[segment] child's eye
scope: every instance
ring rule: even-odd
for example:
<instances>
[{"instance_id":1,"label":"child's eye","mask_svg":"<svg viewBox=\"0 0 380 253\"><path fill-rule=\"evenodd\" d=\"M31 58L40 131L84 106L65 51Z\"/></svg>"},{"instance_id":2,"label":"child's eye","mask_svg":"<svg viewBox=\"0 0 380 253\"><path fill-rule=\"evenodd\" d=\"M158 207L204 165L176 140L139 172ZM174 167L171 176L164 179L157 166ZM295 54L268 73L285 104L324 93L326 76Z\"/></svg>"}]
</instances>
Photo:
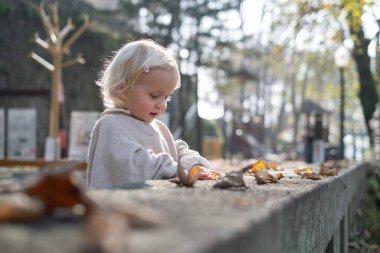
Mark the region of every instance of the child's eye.
<instances>
[{"instance_id":1,"label":"child's eye","mask_svg":"<svg viewBox=\"0 0 380 253\"><path fill-rule=\"evenodd\" d=\"M160 96L150 94L150 96L152 99L156 99Z\"/></svg>"}]
</instances>

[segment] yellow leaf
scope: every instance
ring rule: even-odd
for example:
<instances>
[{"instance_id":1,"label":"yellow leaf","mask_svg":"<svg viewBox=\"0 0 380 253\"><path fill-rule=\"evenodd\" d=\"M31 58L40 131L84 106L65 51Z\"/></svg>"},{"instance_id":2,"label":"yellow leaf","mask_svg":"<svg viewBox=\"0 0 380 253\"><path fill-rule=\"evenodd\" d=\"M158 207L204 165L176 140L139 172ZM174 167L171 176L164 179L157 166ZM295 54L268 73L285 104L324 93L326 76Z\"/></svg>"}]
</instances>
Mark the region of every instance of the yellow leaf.
<instances>
[{"instance_id":1,"label":"yellow leaf","mask_svg":"<svg viewBox=\"0 0 380 253\"><path fill-rule=\"evenodd\" d=\"M313 172L312 168L308 167L307 168L297 169L294 170L295 173L299 175L301 175L303 173L311 173Z\"/></svg>"},{"instance_id":2,"label":"yellow leaf","mask_svg":"<svg viewBox=\"0 0 380 253\"><path fill-rule=\"evenodd\" d=\"M259 159L257 162L252 165L251 171L252 173L256 173L258 170L263 169L265 170L269 170L269 166L263 161L265 160Z\"/></svg>"}]
</instances>

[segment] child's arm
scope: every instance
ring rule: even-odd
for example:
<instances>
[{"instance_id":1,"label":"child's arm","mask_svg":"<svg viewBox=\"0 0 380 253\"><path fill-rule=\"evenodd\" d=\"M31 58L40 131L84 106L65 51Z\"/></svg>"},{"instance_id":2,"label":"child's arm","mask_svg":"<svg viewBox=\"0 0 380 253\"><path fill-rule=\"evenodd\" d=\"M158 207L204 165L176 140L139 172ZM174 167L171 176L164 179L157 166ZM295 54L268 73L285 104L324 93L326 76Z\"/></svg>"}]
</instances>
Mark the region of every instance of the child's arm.
<instances>
[{"instance_id":1,"label":"child's arm","mask_svg":"<svg viewBox=\"0 0 380 253\"><path fill-rule=\"evenodd\" d=\"M175 143L177 150L179 161L180 166L186 170L190 170L195 168L196 167L200 167L201 171L201 173L199 179L202 180L215 180L221 177L221 173L217 171L208 169L210 166L208 161L197 152L193 150L189 149L187 143L181 140L177 140Z\"/></svg>"},{"instance_id":2,"label":"child's arm","mask_svg":"<svg viewBox=\"0 0 380 253\"><path fill-rule=\"evenodd\" d=\"M194 166L197 165L207 168L209 167L209 162L196 151L189 149L188 144L182 140L176 140L175 143L179 160L179 163L184 169L189 170Z\"/></svg>"}]
</instances>

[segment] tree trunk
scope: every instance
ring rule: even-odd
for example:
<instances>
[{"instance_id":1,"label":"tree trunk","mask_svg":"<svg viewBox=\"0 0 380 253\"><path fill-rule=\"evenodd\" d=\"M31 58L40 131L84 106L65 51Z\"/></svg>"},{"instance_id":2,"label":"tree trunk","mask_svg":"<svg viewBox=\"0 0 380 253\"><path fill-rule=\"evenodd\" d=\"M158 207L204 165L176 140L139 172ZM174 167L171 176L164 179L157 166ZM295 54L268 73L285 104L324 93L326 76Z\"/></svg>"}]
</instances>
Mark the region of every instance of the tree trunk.
<instances>
[{"instance_id":1,"label":"tree trunk","mask_svg":"<svg viewBox=\"0 0 380 253\"><path fill-rule=\"evenodd\" d=\"M356 67L358 72L360 85L359 98L361 102L363 112L367 129L369 135L371 146L373 143L372 131L369 125L369 122L372 117L374 112L376 108L376 105L379 101L379 97L377 93L376 86L371 70L370 65L370 58L368 54L368 46L370 41L364 37L363 27L361 21L357 21L357 19L353 18L353 12L349 10L347 17L347 22L348 22L351 35L354 41L354 48L352 51L352 55L356 63Z\"/></svg>"}]
</instances>

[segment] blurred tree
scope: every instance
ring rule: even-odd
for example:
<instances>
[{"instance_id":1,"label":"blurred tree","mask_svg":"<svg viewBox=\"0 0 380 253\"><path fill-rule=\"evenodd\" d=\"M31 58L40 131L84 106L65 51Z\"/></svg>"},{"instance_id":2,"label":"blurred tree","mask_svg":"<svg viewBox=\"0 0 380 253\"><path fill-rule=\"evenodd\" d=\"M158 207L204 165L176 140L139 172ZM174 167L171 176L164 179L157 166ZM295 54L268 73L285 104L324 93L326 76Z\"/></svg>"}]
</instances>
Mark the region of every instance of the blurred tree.
<instances>
[{"instance_id":1,"label":"blurred tree","mask_svg":"<svg viewBox=\"0 0 380 253\"><path fill-rule=\"evenodd\" d=\"M201 149L201 139L202 125L199 117L195 117L195 129L185 122L185 116L193 104L197 107L198 97L198 71L201 66L209 66L214 64L215 50L216 46L228 48L234 40L230 38L227 17L231 11L238 10L241 2L240 0L229 1L225 0L197 1L184 0L178 1L159 0L153 1L144 0L128 1L119 1L119 8L95 9L81 1L59 1L47 0L46 3L58 2L60 14L64 21L68 16L79 17L82 12L90 14L91 28L78 41L78 45L75 50L82 51L87 60L86 65L73 68L62 78L66 86L65 94L67 98L66 105L68 115L73 109L80 110L102 110L96 85L93 85L98 71L108 55L126 41L142 38L151 38L170 48L178 59L183 76L182 81L182 88L174 97L170 106L174 116L172 120L172 130L182 126L182 138L195 139L196 141L189 140L191 145ZM11 87L21 89L28 83L27 89L41 88L48 93L48 76L44 73L26 57L32 46L28 41L33 37L32 32L37 31L42 32L38 15L31 3L40 4L38 0L27 1L23 0L5 0L0 2L1 24L3 35L0 40L0 66L1 71L0 86L7 89ZM6 107L17 106L7 98L0 104ZM41 126L38 139L43 139L46 132ZM45 124L46 112L38 113L43 119L38 124ZM24 75L16 74L10 69L19 69ZM25 58L24 64L20 65L19 58ZM13 44L12 48L5 48L8 44ZM81 20L74 20L75 24ZM48 99L44 98L45 105ZM26 102L21 103L28 107ZM29 99L24 101L33 101Z\"/></svg>"},{"instance_id":2,"label":"blurred tree","mask_svg":"<svg viewBox=\"0 0 380 253\"><path fill-rule=\"evenodd\" d=\"M350 0L330 1L325 1L322 3L319 1L310 0L308 1L282 1L278 3L282 10L281 14L276 22L282 24L297 23L299 28L296 32L298 43L300 42L306 33L312 33L314 37L309 46L326 50L330 50L342 44L345 39L350 39L353 43L353 47L351 53L355 62L360 85L358 96L361 102L364 117L368 133L372 133L369 127L369 122L375 109L375 105L379 100L379 96L376 90L376 85L370 65L370 58L368 54L368 46L372 38L366 38L363 28L362 19L365 10L368 10L374 7L375 1ZM290 17L283 10L290 10L293 16L292 20L286 19L282 17ZM370 139L372 134L369 134Z\"/></svg>"},{"instance_id":3,"label":"blurred tree","mask_svg":"<svg viewBox=\"0 0 380 253\"><path fill-rule=\"evenodd\" d=\"M126 24L124 28L119 29L119 36L128 39L135 39L143 37L153 39L170 48L178 59L182 75L182 87L173 98L169 110L171 110L171 127L175 132L176 128L181 133L181 137L185 139L199 151L202 147L201 143L202 135L202 122L198 115L198 98L199 68L203 66L213 65L215 63L213 57L215 45L221 45L225 48L230 46L226 37L220 36L222 34L228 34L229 29L224 21L228 13L234 10L238 10L240 6L241 0L227 1L214 0L206 1L181 0L181 1L158 0L154 1L148 0L142 0L138 1L120 1L120 8L116 13L116 19L121 23ZM190 109L193 104L196 108L194 122L185 122L185 118L191 111ZM109 12L112 17L112 22L115 22L115 12ZM115 30L114 23L108 23Z\"/></svg>"},{"instance_id":4,"label":"blurred tree","mask_svg":"<svg viewBox=\"0 0 380 253\"><path fill-rule=\"evenodd\" d=\"M352 39L354 43L354 47L352 51L352 55L356 63L357 70L359 77L360 86L359 97L361 102L368 132L370 137L371 143L373 143L373 137L369 122L376 108L376 105L379 101L379 94L377 93L376 86L371 69L370 62L370 58L368 54L368 47L371 40L365 37L363 28L362 19L365 6L369 7L375 3L371 1L357 0L341 0L341 4L346 14L346 19ZM378 27L379 31L380 27Z\"/></svg>"},{"instance_id":5,"label":"blurred tree","mask_svg":"<svg viewBox=\"0 0 380 253\"><path fill-rule=\"evenodd\" d=\"M34 31L44 34L38 11L34 6L39 4L40 0L1 0L0 5L0 28L2 32L0 39L0 107L6 108L19 107L27 107L36 108L38 113L37 128L37 154L40 158L43 154L44 140L48 134L50 78L49 74L45 71L29 57L30 52L37 47L33 44ZM115 49L118 43L106 33L98 32L92 27L78 39L76 46L72 49L71 56L81 52L86 56L86 64L73 67L61 77L65 86L65 116L63 121L65 130L69 128L69 118L72 110L102 110L102 105L97 87L94 82L96 78L96 72L100 67L105 54ZM89 14L92 18L96 12L81 1L44 1L48 4L57 2L63 26L67 18L73 16L75 25L83 22L80 18L82 12ZM36 49L41 56L48 56L43 50Z\"/></svg>"}]
</instances>

